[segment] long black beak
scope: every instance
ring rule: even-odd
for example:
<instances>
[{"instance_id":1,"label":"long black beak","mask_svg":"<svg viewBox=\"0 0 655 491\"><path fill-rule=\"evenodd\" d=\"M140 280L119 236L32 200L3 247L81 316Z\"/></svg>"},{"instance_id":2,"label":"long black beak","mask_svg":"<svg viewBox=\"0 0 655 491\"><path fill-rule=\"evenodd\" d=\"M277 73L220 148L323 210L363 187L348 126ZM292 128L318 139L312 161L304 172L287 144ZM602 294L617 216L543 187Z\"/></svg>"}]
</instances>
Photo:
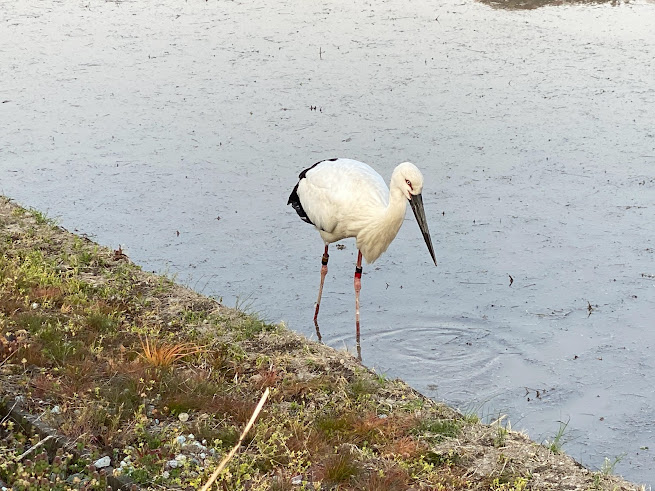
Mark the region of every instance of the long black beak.
<instances>
[{"instance_id":1,"label":"long black beak","mask_svg":"<svg viewBox=\"0 0 655 491\"><path fill-rule=\"evenodd\" d=\"M423 205L422 194L418 194L416 195L412 195L409 201L429 251L436 267L437 263L433 248Z\"/></svg>"}]
</instances>

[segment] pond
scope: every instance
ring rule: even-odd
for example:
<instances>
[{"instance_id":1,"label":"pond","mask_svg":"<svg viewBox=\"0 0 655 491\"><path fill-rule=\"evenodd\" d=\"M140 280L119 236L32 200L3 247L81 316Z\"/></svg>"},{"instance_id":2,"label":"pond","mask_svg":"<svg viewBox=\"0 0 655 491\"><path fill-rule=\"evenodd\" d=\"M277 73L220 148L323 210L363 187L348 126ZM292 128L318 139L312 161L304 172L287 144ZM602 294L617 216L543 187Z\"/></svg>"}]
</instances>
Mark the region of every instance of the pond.
<instances>
[{"instance_id":1,"label":"pond","mask_svg":"<svg viewBox=\"0 0 655 491\"><path fill-rule=\"evenodd\" d=\"M171 275L193 288L315 338L313 319L323 245L319 235L285 204L300 171L318 161L340 155L372 164L387 181L396 164L410 159L425 175L424 202L439 265L435 269L411 212L389 250L372 265L364 265L361 298L363 363L388 376L403 378L423 393L491 421L502 415L538 442L552 441L564 424L563 449L584 464L598 470L608 458L615 472L639 483L655 483L655 359L655 221L655 4L641 1L624 4L591 3L518 9L459 0L358 2L160 1L145 6L139 2L12 2L0 1L0 122L0 193L57 218L62 226L124 251L144 268ZM352 239L332 248L319 320L324 343L354 352L354 296L352 278L357 252ZM536 7L541 3L519 2L508 7Z\"/></svg>"}]
</instances>

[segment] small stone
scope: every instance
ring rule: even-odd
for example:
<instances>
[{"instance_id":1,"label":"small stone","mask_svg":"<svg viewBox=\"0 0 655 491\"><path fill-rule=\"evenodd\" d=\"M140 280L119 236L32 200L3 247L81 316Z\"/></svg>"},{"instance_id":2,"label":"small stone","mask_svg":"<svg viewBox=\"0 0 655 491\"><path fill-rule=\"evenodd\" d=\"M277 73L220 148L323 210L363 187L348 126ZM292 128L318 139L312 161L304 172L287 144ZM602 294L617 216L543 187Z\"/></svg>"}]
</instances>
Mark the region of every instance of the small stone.
<instances>
[{"instance_id":1,"label":"small stone","mask_svg":"<svg viewBox=\"0 0 655 491\"><path fill-rule=\"evenodd\" d=\"M187 437L190 440L194 440L195 438L196 437L192 434L188 434Z\"/></svg>"},{"instance_id":2,"label":"small stone","mask_svg":"<svg viewBox=\"0 0 655 491\"><path fill-rule=\"evenodd\" d=\"M186 441L186 437L182 435L181 435L176 438L177 445L183 445Z\"/></svg>"},{"instance_id":3,"label":"small stone","mask_svg":"<svg viewBox=\"0 0 655 491\"><path fill-rule=\"evenodd\" d=\"M34 309L38 309L39 305L39 304L35 302L31 304L31 308Z\"/></svg>"},{"instance_id":4,"label":"small stone","mask_svg":"<svg viewBox=\"0 0 655 491\"><path fill-rule=\"evenodd\" d=\"M178 461L173 459L174 460L171 460L167 461L166 466L173 469L177 468L179 465Z\"/></svg>"},{"instance_id":5,"label":"small stone","mask_svg":"<svg viewBox=\"0 0 655 491\"><path fill-rule=\"evenodd\" d=\"M206 460L206 454L205 452L201 452L199 455L200 458L204 460L205 458Z\"/></svg>"},{"instance_id":6,"label":"small stone","mask_svg":"<svg viewBox=\"0 0 655 491\"><path fill-rule=\"evenodd\" d=\"M177 462L182 463L186 462L187 458L187 456L183 454L180 454L176 456L175 459Z\"/></svg>"},{"instance_id":7,"label":"small stone","mask_svg":"<svg viewBox=\"0 0 655 491\"><path fill-rule=\"evenodd\" d=\"M164 471L162 474L162 476L164 479L168 479L170 475L168 471Z\"/></svg>"},{"instance_id":8,"label":"small stone","mask_svg":"<svg viewBox=\"0 0 655 491\"><path fill-rule=\"evenodd\" d=\"M61 413L61 409L59 405L56 405L51 408L51 413L54 414L59 414Z\"/></svg>"},{"instance_id":9,"label":"small stone","mask_svg":"<svg viewBox=\"0 0 655 491\"><path fill-rule=\"evenodd\" d=\"M302 483L302 475L298 475L291 478L291 484L294 485L301 485Z\"/></svg>"},{"instance_id":10,"label":"small stone","mask_svg":"<svg viewBox=\"0 0 655 491\"><path fill-rule=\"evenodd\" d=\"M95 461L93 465L94 465L96 469L101 469L105 467L107 467L111 464L111 460L109 456L105 456Z\"/></svg>"},{"instance_id":11,"label":"small stone","mask_svg":"<svg viewBox=\"0 0 655 491\"><path fill-rule=\"evenodd\" d=\"M189 414L185 412L183 412L178 415L178 419L183 423L188 421L189 419Z\"/></svg>"}]
</instances>

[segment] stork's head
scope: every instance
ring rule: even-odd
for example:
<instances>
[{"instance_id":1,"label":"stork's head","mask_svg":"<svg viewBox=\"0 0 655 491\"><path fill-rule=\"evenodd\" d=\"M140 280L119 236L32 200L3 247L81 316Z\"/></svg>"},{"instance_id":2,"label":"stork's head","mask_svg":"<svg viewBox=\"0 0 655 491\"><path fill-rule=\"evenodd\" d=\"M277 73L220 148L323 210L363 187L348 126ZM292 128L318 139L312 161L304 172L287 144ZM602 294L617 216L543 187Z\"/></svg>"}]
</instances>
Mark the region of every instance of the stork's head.
<instances>
[{"instance_id":1,"label":"stork's head","mask_svg":"<svg viewBox=\"0 0 655 491\"><path fill-rule=\"evenodd\" d=\"M404 196L408 199L417 221L431 256L435 264L437 264L425 215L422 198L423 176L419 169L413 164L409 162L404 162L397 166L392 175L391 183L391 187L400 189Z\"/></svg>"},{"instance_id":2,"label":"stork's head","mask_svg":"<svg viewBox=\"0 0 655 491\"><path fill-rule=\"evenodd\" d=\"M423 187L423 176L420 170L413 164L409 162L404 162L397 166L393 173L392 180L401 190L406 198L411 202L412 196L420 195Z\"/></svg>"}]
</instances>

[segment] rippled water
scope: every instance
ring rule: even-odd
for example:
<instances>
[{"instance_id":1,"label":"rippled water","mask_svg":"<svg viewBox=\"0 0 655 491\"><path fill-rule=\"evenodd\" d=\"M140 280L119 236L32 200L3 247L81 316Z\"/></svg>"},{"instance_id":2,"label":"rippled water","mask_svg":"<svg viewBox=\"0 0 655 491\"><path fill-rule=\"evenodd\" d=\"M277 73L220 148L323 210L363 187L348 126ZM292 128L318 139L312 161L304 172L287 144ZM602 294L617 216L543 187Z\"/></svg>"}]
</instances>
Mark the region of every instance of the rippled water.
<instances>
[{"instance_id":1,"label":"rippled water","mask_svg":"<svg viewBox=\"0 0 655 491\"><path fill-rule=\"evenodd\" d=\"M283 320L293 329L314 337L312 318L323 246L317 233L285 205L300 170L321 159L344 155L371 163L387 180L397 162L413 160L426 175L424 199L439 265L433 266L411 213L390 249L373 265L364 267L361 314L363 362L388 375L402 377L424 393L491 420L506 412L514 429L524 429L537 441L554 438L561 421L568 422L563 449L593 469L623 454L615 471L638 482L655 483L655 398L653 350L655 343L655 278L653 208L655 201L655 4L640 1L622 5L592 4L513 11L471 2L357 2L299 3L161 1L147 6L137 2L0 2L0 192L57 217L63 226L125 251L147 269L172 274L201 292L252 307L271 321ZM321 329L327 344L354 351L353 241L345 241L343 251L333 246L321 310Z\"/></svg>"}]
</instances>

